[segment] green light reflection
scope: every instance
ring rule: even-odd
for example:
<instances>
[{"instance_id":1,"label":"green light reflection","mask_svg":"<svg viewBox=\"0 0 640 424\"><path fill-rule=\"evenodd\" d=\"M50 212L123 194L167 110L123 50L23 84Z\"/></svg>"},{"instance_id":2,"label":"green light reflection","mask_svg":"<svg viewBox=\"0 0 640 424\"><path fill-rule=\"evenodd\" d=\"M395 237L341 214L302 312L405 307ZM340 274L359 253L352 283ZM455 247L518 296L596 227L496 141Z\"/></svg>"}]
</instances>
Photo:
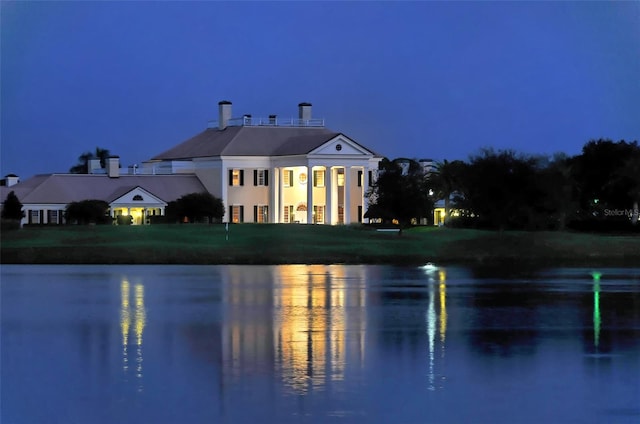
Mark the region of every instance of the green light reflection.
<instances>
[{"instance_id":1,"label":"green light reflection","mask_svg":"<svg viewBox=\"0 0 640 424\"><path fill-rule=\"evenodd\" d=\"M601 327L600 300L600 278L602 274L598 272L592 272L593 282L594 282L593 287L594 298L593 313L594 339L594 345L596 349L599 347L599 343Z\"/></svg>"}]
</instances>

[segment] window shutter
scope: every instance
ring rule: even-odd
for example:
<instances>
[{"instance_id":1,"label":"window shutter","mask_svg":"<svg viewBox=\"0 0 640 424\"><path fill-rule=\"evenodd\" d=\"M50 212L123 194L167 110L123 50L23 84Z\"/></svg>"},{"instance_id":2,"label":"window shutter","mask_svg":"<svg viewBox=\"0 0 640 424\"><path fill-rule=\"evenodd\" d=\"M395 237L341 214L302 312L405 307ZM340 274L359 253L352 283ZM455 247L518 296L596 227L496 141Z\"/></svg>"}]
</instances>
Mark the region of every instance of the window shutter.
<instances>
[{"instance_id":1,"label":"window shutter","mask_svg":"<svg viewBox=\"0 0 640 424\"><path fill-rule=\"evenodd\" d=\"M290 181L289 186L292 187L293 187L294 184L293 179L293 170L289 170L288 173L289 171L289 183Z\"/></svg>"},{"instance_id":2,"label":"window shutter","mask_svg":"<svg viewBox=\"0 0 640 424\"><path fill-rule=\"evenodd\" d=\"M228 185L231 186L233 185L233 169L229 169L228 172Z\"/></svg>"},{"instance_id":3,"label":"window shutter","mask_svg":"<svg viewBox=\"0 0 640 424\"><path fill-rule=\"evenodd\" d=\"M233 206L229 206L229 214L227 222L233 222Z\"/></svg>"},{"instance_id":4,"label":"window shutter","mask_svg":"<svg viewBox=\"0 0 640 424\"><path fill-rule=\"evenodd\" d=\"M254 183L253 181L254 186L257 186L258 184L258 170L254 168L253 173Z\"/></svg>"},{"instance_id":5,"label":"window shutter","mask_svg":"<svg viewBox=\"0 0 640 424\"><path fill-rule=\"evenodd\" d=\"M244 170L240 170L240 186L243 186L244 184Z\"/></svg>"},{"instance_id":6,"label":"window shutter","mask_svg":"<svg viewBox=\"0 0 640 424\"><path fill-rule=\"evenodd\" d=\"M362 183L363 171L358 171L358 187L361 187L362 185Z\"/></svg>"},{"instance_id":7,"label":"window shutter","mask_svg":"<svg viewBox=\"0 0 640 424\"><path fill-rule=\"evenodd\" d=\"M244 207L242 204L240 207L239 222L244 222Z\"/></svg>"},{"instance_id":8,"label":"window shutter","mask_svg":"<svg viewBox=\"0 0 640 424\"><path fill-rule=\"evenodd\" d=\"M373 174L371 170L368 171L369 181L369 186L373 186L373 181L372 176Z\"/></svg>"},{"instance_id":9,"label":"window shutter","mask_svg":"<svg viewBox=\"0 0 640 424\"><path fill-rule=\"evenodd\" d=\"M254 219L253 217L254 223L258 222L258 206L256 205L255 204L253 208L254 212Z\"/></svg>"},{"instance_id":10,"label":"window shutter","mask_svg":"<svg viewBox=\"0 0 640 424\"><path fill-rule=\"evenodd\" d=\"M268 178L269 172L268 170L264 170L264 185L266 186L270 185L268 183Z\"/></svg>"},{"instance_id":11,"label":"window shutter","mask_svg":"<svg viewBox=\"0 0 640 424\"><path fill-rule=\"evenodd\" d=\"M263 210L264 216L263 222L267 223L268 222L269 222L268 206L264 206Z\"/></svg>"},{"instance_id":12,"label":"window shutter","mask_svg":"<svg viewBox=\"0 0 640 424\"><path fill-rule=\"evenodd\" d=\"M317 187L317 182L318 184L317 177L317 171L313 171L313 186L316 187Z\"/></svg>"}]
</instances>

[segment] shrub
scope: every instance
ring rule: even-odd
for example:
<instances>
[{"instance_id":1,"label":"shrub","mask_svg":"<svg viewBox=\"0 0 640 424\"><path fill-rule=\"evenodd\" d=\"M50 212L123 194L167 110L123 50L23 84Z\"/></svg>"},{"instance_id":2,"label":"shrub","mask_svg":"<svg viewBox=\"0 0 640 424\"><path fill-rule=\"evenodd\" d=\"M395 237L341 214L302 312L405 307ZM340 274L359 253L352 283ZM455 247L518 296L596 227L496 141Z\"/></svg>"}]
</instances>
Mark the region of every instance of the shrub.
<instances>
[{"instance_id":1,"label":"shrub","mask_svg":"<svg viewBox=\"0 0 640 424\"><path fill-rule=\"evenodd\" d=\"M111 219L108 214L109 206L107 202L99 200L85 200L77 202L73 202L68 205L65 211L65 218L67 223L88 224L106 224L111 223Z\"/></svg>"}]
</instances>

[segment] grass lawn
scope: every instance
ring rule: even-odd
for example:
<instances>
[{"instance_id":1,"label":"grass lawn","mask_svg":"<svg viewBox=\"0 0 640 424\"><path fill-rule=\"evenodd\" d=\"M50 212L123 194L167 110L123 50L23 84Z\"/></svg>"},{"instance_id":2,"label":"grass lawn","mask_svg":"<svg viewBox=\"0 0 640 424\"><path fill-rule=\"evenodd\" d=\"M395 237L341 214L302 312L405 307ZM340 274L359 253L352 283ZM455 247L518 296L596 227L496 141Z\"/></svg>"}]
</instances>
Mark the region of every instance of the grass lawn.
<instances>
[{"instance_id":1,"label":"grass lawn","mask_svg":"<svg viewBox=\"0 0 640 424\"><path fill-rule=\"evenodd\" d=\"M427 262L466 264L482 264L494 262L528 262L551 265L636 266L640 265L640 236L617 236L562 232L503 232L427 227L418 227L407 230L400 236L396 233L378 232L371 228L356 225L348 226L301 225L289 224L252 224L230 225L228 235L223 225L195 225L34 227L1 233L1 263L116 264L286 264L295 263L312 264L337 263L360 264L423 264Z\"/></svg>"}]
</instances>

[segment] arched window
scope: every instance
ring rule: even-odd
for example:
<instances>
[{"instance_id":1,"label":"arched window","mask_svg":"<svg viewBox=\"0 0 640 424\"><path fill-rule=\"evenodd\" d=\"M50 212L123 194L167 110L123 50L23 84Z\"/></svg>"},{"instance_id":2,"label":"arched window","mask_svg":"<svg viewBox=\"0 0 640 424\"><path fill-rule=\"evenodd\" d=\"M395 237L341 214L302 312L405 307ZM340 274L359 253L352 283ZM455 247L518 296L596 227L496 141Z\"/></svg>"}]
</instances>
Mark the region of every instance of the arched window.
<instances>
[{"instance_id":1,"label":"arched window","mask_svg":"<svg viewBox=\"0 0 640 424\"><path fill-rule=\"evenodd\" d=\"M142 201L144 200L142 196L138 194L139 195L135 195L132 200L135 201Z\"/></svg>"}]
</instances>

